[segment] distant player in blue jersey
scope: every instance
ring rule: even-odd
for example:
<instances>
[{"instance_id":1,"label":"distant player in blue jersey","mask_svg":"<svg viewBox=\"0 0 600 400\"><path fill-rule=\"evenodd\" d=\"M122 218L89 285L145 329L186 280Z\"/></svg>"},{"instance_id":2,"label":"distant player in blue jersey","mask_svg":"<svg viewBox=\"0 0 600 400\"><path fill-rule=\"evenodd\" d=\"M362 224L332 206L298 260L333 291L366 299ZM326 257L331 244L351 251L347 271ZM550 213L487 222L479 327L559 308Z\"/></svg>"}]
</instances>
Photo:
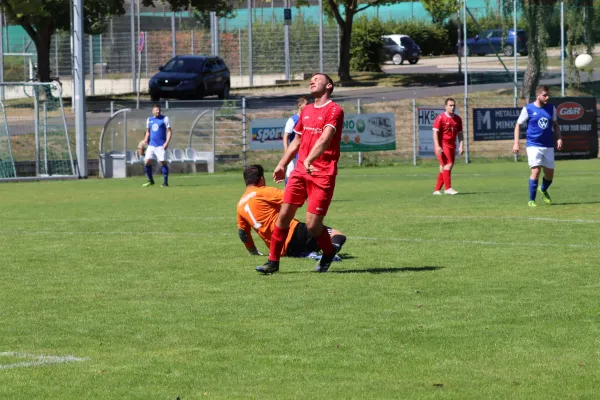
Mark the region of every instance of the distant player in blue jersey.
<instances>
[{"instance_id":1,"label":"distant player in blue jersey","mask_svg":"<svg viewBox=\"0 0 600 400\"><path fill-rule=\"evenodd\" d=\"M294 129L299 119L300 114L302 110L309 102L308 96L305 95L298 97L297 102L298 112L288 119L284 128L283 140L284 150L284 154L287 149L289 145L293 140L295 136ZM286 184L289 176L294 169L298 158L298 152L293 160L288 164L286 171L286 176L285 180Z\"/></svg>"},{"instance_id":2,"label":"distant player in blue jersey","mask_svg":"<svg viewBox=\"0 0 600 400\"><path fill-rule=\"evenodd\" d=\"M527 123L526 147L531 174L529 181L529 207L536 207L535 199L541 168L545 173L539 190L546 204L553 204L547 189L552 185L554 170L554 149L556 144L557 150L561 150L563 143L557 119L557 112L555 106L548 104L549 96L548 86L542 85L536 88L536 100L523 108L515 126L513 151L516 155L519 150L520 125Z\"/></svg>"},{"instance_id":3,"label":"distant player in blue jersey","mask_svg":"<svg viewBox=\"0 0 600 400\"><path fill-rule=\"evenodd\" d=\"M169 170L165 154L172 136L172 131L170 121L168 117L161 114L161 108L159 104L155 104L152 111L153 116L147 119L147 129L144 141L148 146L145 152L145 170L148 177L148 182L143 185L144 188L155 184L152 174L152 168L151 161L156 158L162 165L161 169L163 176L163 182L162 187L168 187L168 176Z\"/></svg>"}]
</instances>

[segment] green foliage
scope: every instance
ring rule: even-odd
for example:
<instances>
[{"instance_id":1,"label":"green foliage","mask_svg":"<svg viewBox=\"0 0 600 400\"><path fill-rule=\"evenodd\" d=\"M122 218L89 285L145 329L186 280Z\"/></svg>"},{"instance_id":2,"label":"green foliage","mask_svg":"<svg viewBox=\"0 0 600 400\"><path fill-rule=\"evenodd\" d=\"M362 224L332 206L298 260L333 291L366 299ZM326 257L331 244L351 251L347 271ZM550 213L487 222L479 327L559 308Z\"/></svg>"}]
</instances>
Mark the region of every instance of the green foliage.
<instances>
[{"instance_id":1,"label":"green foliage","mask_svg":"<svg viewBox=\"0 0 600 400\"><path fill-rule=\"evenodd\" d=\"M362 16L354 22L350 53L351 57L350 64L351 71L357 71L376 72L380 71L380 66L383 60L382 55L383 43L380 37L384 34L382 26L378 20L369 20L366 16Z\"/></svg>"},{"instance_id":2,"label":"green foliage","mask_svg":"<svg viewBox=\"0 0 600 400\"><path fill-rule=\"evenodd\" d=\"M457 12L457 4L456 0L421 0L421 3L424 9L430 14L432 21L435 25L441 26L445 20L453 15Z\"/></svg>"}]
</instances>

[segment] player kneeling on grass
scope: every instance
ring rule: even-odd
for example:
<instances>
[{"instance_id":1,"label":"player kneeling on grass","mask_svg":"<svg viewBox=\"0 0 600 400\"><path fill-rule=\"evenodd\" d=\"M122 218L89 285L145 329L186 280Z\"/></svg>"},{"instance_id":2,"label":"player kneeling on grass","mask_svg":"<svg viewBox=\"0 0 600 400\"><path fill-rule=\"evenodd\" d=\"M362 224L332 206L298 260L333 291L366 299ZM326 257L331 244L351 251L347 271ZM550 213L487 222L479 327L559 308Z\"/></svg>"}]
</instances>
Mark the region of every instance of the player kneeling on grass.
<instances>
[{"instance_id":1,"label":"player kneeling on grass","mask_svg":"<svg viewBox=\"0 0 600 400\"><path fill-rule=\"evenodd\" d=\"M552 183L554 172L554 153L555 141L557 150L561 150L563 145L557 117L557 110L553 105L548 103L549 97L549 88L543 84L536 88L536 100L523 108L515 126L513 151L516 155L519 150L520 125L527 123L526 146L528 161L531 172L529 183L529 207L536 207L535 199L539 181L540 171L543 167L544 174L542 185L539 189L546 204L553 204L547 190Z\"/></svg>"},{"instance_id":2,"label":"player kneeling on grass","mask_svg":"<svg viewBox=\"0 0 600 400\"><path fill-rule=\"evenodd\" d=\"M252 228L257 232L269 249L271 238L284 197L284 192L280 189L265 186L264 171L262 165L251 165L244 169L244 179L246 186L246 190L237 205L237 215L238 235L251 255L262 255L257 249L251 235ZM290 229L282 249L281 256L296 257L305 257L309 254L320 250L316 238L311 236L305 224L293 218ZM331 242L337 248L337 254L347 239L340 231L325 226L331 237Z\"/></svg>"},{"instance_id":3,"label":"player kneeling on grass","mask_svg":"<svg viewBox=\"0 0 600 400\"><path fill-rule=\"evenodd\" d=\"M145 151L145 170L149 181L143 185L144 188L155 184L152 172L152 160L157 159L162 165L161 169L163 176L163 182L162 187L168 187L168 163L166 159L166 151L172 136L172 131L170 121L168 117L161 114L161 105L155 104L152 111L153 116L147 119L147 128L144 143L148 145Z\"/></svg>"}]
</instances>

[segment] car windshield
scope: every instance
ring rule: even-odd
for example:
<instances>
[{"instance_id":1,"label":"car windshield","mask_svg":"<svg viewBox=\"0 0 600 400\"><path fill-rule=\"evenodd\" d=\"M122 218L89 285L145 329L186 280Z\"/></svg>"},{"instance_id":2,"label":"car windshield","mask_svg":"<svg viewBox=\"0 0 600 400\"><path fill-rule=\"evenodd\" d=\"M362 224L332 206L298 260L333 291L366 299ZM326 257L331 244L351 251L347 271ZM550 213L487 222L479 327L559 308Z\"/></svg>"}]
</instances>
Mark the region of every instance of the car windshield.
<instances>
[{"instance_id":1,"label":"car windshield","mask_svg":"<svg viewBox=\"0 0 600 400\"><path fill-rule=\"evenodd\" d=\"M200 62L197 60L181 58L176 58L171 60L167 63L163 69L164 72L185 72L189 73L193 72L197 72L200 70L199 67Z\"/></svg>"}]
</instances>

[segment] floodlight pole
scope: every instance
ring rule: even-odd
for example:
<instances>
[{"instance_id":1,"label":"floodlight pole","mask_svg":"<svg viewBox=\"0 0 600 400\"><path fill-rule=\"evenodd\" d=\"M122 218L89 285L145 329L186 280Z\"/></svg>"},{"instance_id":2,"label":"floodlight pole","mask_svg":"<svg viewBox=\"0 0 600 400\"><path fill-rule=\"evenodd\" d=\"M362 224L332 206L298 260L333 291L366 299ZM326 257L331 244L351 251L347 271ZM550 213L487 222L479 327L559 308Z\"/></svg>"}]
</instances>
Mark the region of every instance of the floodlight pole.
<instances>
[{"instance_id":1,"label":"floodlight pole","mask_svg":"<svg viewBox=\"0 0 600 400\"><path fill-rule=\"evenodd\" d=\"M84 19L83 10L83 0L73 0L73 53L74 73L73 77L74 85L74 91L73 102L75 109L76 152L79 178L88 178L87 153L87 147L85 93L84 47L83 34L84 36L83 23Z\"/></svg>"},{"instance_id":2,"label":"floodlight pole","mask_svg":"<svg viewBox=\"0 0 600 400\"><path fill-rule=\"evenodd\" d=\"M561 53L561 96L564 97L565 95L565 61L564 57L565 49L564 44L565 40L564 35L565 32L564 27L564 2L565 1L561 0L560 9L560 23L561 41L561 45L560 49Z\"/></svg>"},{"instance_id":3,"label":"floodlight pole","mask_svg":"<svg viewBox=\"0 0 600 400\"><path fill-rule=\"evenodd\" d=\"M324 66L323 43L323 0L319 0L319 72L323 73L324 71Z\"/></svg>"},{"instance_id":4,"label":"floodlight pole","mask_svg":"<svg viewBox=\"0 0 600 400\"><path fill-rule=\"evenodd\" d=\"M464 66L464 131L465 153L465 162L468 163L470 162L469 152L468 121L469 123L468 112L468 60L467 53L468 49L467 42L467 11L466 0L463 0L463 34Z\"/></svg>"},{"instance_id":5,"label":"floodlight pole","mask_svg":"<svg viewBox=\"0 0 600 400\"><path fill-rule=\"evenodd\" d=\"M513 46L514 68L514 107L517 107L518 97L518 72L517 49L517 43L518 45L517 38L517 0L513 0L513 28L514 32L513 41Z\"/></svg>"}]
</instances>

